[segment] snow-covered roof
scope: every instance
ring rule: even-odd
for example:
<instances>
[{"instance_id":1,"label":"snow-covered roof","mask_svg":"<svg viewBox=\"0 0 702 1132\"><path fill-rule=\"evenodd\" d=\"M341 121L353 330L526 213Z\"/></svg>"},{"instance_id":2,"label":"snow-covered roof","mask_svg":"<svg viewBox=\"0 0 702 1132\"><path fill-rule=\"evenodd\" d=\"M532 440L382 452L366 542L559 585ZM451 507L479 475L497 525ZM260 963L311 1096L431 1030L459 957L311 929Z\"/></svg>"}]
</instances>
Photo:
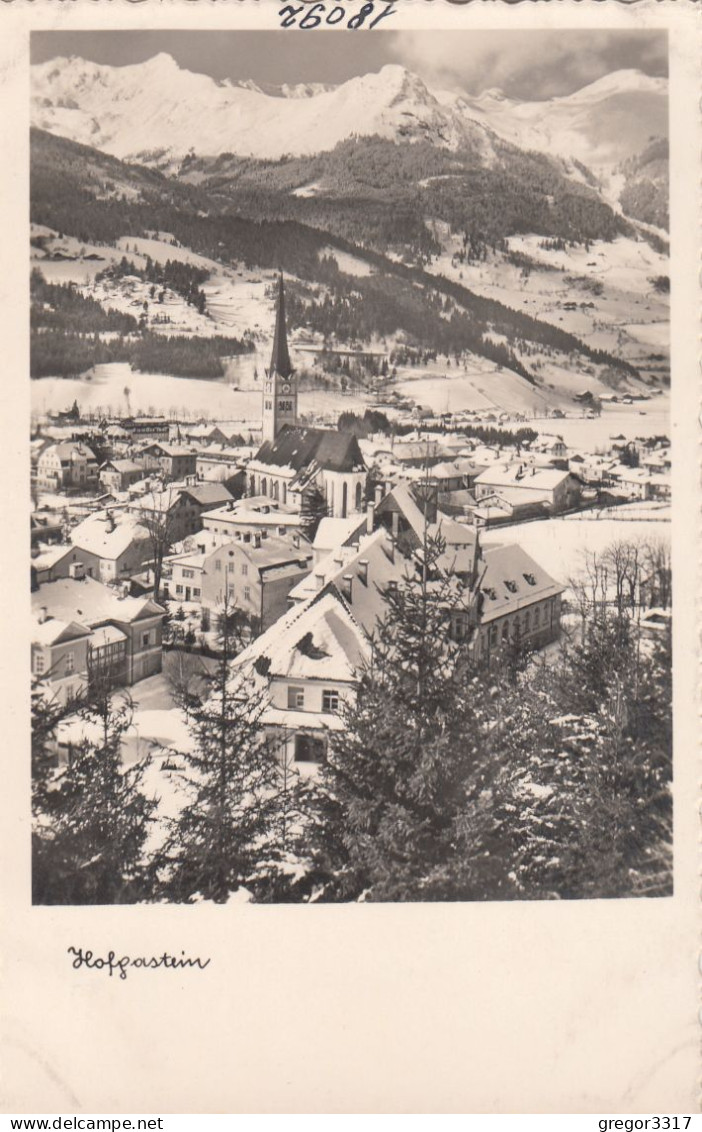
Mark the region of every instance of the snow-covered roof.
<instances>
[{"instance_id":1,"label":"snow-covered roof","mask_svg":"<svg viewBox=\"0 0 702 1132\"><path fill-rule=\"evenodd\" d=\"M340 597L332 592L326 592L318 598L313 598L292 608L242 652L236 661L236 669L247 668L264 659L268 662L267 675L272 678L306 679L315 678L351 683L355 680L359 669L369 654L369 645L363 633Z\"/></svg>"},{"instance_id":2,"label":"snow-covered roof","mask_svg":"<svg viewBox=\"0 0 702 1132\"><path fill-rule=\"evenodd\" d=\"M31 565L38 570L46 570L57 564L68 554L72 551L72 547L61 544L45 547L40 554L31 559Z\"/></svg>"},{"instance_id":3,"label":"snow-covered roof","mask_svg":"<svg viewBox=\"0 0 702 1132\"><path fill-rule=\"evenodd\" d=\"M330 551L342 545L349 539L363 528L366 523L366 516L355 514L345 518L331 517L323 517L319 525L314 539L313 546L315 551Z\"/></svg>"},{"instance_id":4,"label":"snow-covered roof","mask_svg":"<svg viewBox=\"0 0 702 1132\"><path fill-rule=\"evenodd\" d=\"M150 598L121 597L114 590L91 578L87 577L82 579L60 579L52 582L42 583L32 595L32 607L35 614L45 606L50 616L63 621L76 621L80 624L93 626L112 620L122 623L128 623L163 613L164 609Z\"/></svg>"},{"instance_id":5,"label":"snow-covered roof","mask_svg":"<svg viewBox=\"0 0 702 1132\"><path fill-rule=\"evenodd\" d=\"M90 636L90 629L75 621L50 617L45 620L35 619L32 629L31 638L32 643L43 646L47 646L58 643L62 640L67 640Z\"/></svg>"},{"instance_id":6,"label":"snow-covered roof","mask_svg":"<svg viewBox=\"0 0 702 1132\"><path fill-rule=\"evenodd\" d=\"M106 560L115 560L128 549L133 543L146 541L149 537L148 530L132 516L120 512L110 518L105 512L92 514L75 527L70 533L72 545Z\"/></svg>"},{"instance_id":7,"label":"snow-covered roof","mask_svg":"<svg viewBox=\"0 0 702 1132\"><path fill-rule=\"evenodd\" d=\"M485 548L483 555L486 569L481 581L481 591L483 595L482 623L486 623L563 592L565 587L556 582L529 554L516 544Z\"/></svg>"},{"instance_id":8,"label":"snow-covered roof","mask_svg":"<svg viewBox=\"0 0 702 1132\"><path fill-rule=\"evenodd\" d=\"M534 466L529 467L523 462L519 461L498 467L487 468L476 477L476 484L490 486L526 488L549 491L553 490L573 473L555 468L538 468Z\"/></svg>"}]
</instances>

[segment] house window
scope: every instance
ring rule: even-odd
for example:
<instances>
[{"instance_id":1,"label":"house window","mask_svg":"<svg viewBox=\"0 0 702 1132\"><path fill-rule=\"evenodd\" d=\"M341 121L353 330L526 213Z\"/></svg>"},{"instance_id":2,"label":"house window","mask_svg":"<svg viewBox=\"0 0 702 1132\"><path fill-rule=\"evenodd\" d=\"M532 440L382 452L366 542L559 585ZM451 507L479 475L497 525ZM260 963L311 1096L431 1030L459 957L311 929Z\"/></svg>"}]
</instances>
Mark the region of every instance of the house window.
<instances>
[{"instance_id":1,"label":"house window","mask_svg":"<svg viewBox=\"0 0 702 1132\"><path fill-rule=\"evenodd\" d=\"M179 584L177 584L175 588L176 592L176 594L182 594L183 592L183 586Z\"/></svg>"},{"instance_id":2,"label":"house window","mask_svg":"<svg viewBox=\"0 0 702 1132\"><path fill-rule=\"evenodd\" d=\"M221 572L222 568L222 563L220 559L216 559L215 562L215 570Z\"/></svg>"},{"instance_id":3,"label":"house window","mask_svg":"<svg viewBox=\"0 0 702 1132\"><path fill-rule=\"evenodd\" d=\"M297 734L295 737L295 751L294 758L296 762L303 762L320 763L324 761L325 755L325 744L323 739L309 734Z\"/></svg>"},{"instance_id":4,"label":"house window","mask_svg":"<svg viewBox=\"0 0 702 1132\"><path fill-rule=\"evenodd\" d=\"M323 711L328 712L337 712L339 708L339 692L335 689L324 689L322 695L322 701Z\"/></svg>"},{"instance_id":5,"label":"house window","mask_svg":"<svg viewBox=\"0 0 702 1132\"><path fill-rule=\"evenodd\" d=\"M227 566L227 569L228 573L233 574L235 571L235 563L233 562L229 562Z\"/></svg>"},{"instance_id":6,"label":"house window","mask_svg":"<svg viewBox=\"0 0 702 1132\"><path fill-rule=\"evenodd\" d=\"M297 686L288 686L288 709L304 709L304 688Z\"/></svg>"},{"instance_id":7,"label":"house window","mask_svg":"<svg viewBox=\"0 0 702 1132\"><path fill-rule=\"evenodd\" d=\"M37 652L34 656L34 670L36 674L40 674L44 672L45 666L45 658L43 653Z\"/></svg>"},{"instance_id":8,"label":"house window","mask_svg":"<svg viewBox=\"0 0 702 1132\"><path fill-rule=\"evenodd\" d=\"M201 589L199 588L193 588L193 596L196 597L200 597L201 595Z\"/></svg>"},{"instance_id":9,"label":"house window","mask_svg":"<svg viewBox=\"0 0 702 1132\"><path fill-rule=\"evenodd\" d=\"M251 601L251 591L249 586L245 586L243 590L243 597L245 601Z\"/></svg>"},{"instance_id":10,"label":"house window","mask_svg":"<svg viewBox=\"0 0 702 1132\"><path fill-rule=\"evenodd\" d=\"M241 567L241 572L242 576L248 576L248 565L247 563L243 563Z\"/></svg>"},{"instance_id":11,"label":"house window","mask_svg":"<svg viewBox=\"0 0 702 1132\"><path fill-rule=\"evenodd\" d=\"M497 638L498 628L496 624L493 624L490 629L490 644L494 646L497 642Z\"/></svg>"},{"instance_id":12,"label":"house window","mask_svg":"<svg viewBox=\"0 0 702 1132\"><path fill-rule=\"evenodd\" d=\"M73 673L75 669L75 658L74 653L72 650L65 653L65 671L66 675Z\"/></svg>"},{"instance_id":13,"label":"house window","mask_svg":"<svg viewBox=\"0 0 702 1132\"><path fill-rule=\"evenodd\" d=\"M142 647L147 648L150 643L150 636L149 632L145 632L142 636Z\"/></svg>"},{"instance_id":14,"label":"house window","mask_svg":"<svg viewBox=\"0 0 702 1132\"><path fill-rule=\"evenodd\" d=\"M185 568L182 571L182 576L189 579L194 578L194 570Z\"/></svg>"}]
</instances>

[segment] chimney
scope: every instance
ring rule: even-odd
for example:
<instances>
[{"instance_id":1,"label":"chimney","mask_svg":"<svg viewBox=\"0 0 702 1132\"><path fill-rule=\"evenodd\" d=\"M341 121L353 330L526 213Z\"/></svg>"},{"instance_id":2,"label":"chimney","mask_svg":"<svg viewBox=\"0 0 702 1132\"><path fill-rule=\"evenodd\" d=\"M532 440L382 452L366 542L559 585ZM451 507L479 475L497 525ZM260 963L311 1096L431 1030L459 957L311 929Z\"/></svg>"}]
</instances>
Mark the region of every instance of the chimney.
<instances>
[{"instance_id":1,"label":"chimney","mask_svg":"<svg viewBox=\"0 0 702 1132\"><path fill-rule=\"evenodd\" d=\"M344 574L342 580L342 593L346 600L351 601L352 597L353 576L350 574Z\"/></svg>"},{"instance_id":2,"label":"chimney","mask_svg":"<svg viewBox=\"0 0 702 1132\"><path fill-rule=\"evenodd\" d=\"M395 544L393 539L390 537L384 541L383 546L384 551L389 561L394 564L395 558Z\"/></svg>"},{"instance_id":3,"label":"chimney","mask_svg":"<svg viewBox=\"0 0 702 1132\"><path fill-rule=\"evenodd\" d=\"M300 547L300 538L299 533L295 532L292 537L293 546L297 549Z\"/></svg>"},{"instance_id":4,"label":"chimney","mask_svg":"<svg viewBox=\"0 0 702 1132\"><path fill-rule=\"evenodd\" d=\"M253 537L254 547L259 548L261 547L261 535L259 532L255 532Z\"/></svg>"},{"instance_id":5,"label":"chimney","mask_svg":"<svg viewBox=\"0 0 702 1132\"><path fill-rule=\"evenodd\" d=\"M48 619L48 610L47 606L41 606L39 610L38 620L40 624L45 623Z\"/></svg>"},{"instance_id":6,"label":"chimney","mask_svg":"<svg viewBox=\"0 0 702 1132\"><path fill-rule=\"evenodd\" d=\"M358 563L358 575L361 582L366 586L368 585L368 579L369 563L367 559L361 559Z\"/></svg>"},{"instance_id":7,"label":"chimney","mask_svg":"<svg viewBox=\"0 0 702 1132\"><path fill-rule=\"evenodd\" d=\"M319 573L314 574L315 587L318 592L323 588L325 581L324 575Z\"/></svg>"},{"instance_id":8,"label":"chimney","mask_svg":"<svg viewBox=\"0 0 702 1132\"><path fill-rule=\"evenodd\" d=\"M369 502L367 506L366 519L366 533L371 535L374 529L375 517L375 503Z\"/></svg>"},{"instance_id":9,"label":"chimney","mask_svg":"<svg viewBox=\"0 0 702 1132\"><path fill-rule=\"evenodd\" d=\"M399 513L396 511L392 511L392 534L393 540L397 539L399 532Z\"/></svg>"},{"instance_id":10,"label":"chimney","mask_svg":"<svg viewBox=\"0 0 702 1132\"><path fill-rule=\"evenodd\" d=\"M114 516L112 511L108 511L106 517L106 528L107 532L112 533L115 529L115 523Z\"/></svg>"},{"instance_id":11,"label":"chimney","mask_svg":"<svg viewBox=\"0 0 702 1132\"><path fill-rule=\"evenodd\" d=\"M375 488L375 505L379 504L383 497L384 492L382 484L377 484Z\"/></svg>"}]
</instances>

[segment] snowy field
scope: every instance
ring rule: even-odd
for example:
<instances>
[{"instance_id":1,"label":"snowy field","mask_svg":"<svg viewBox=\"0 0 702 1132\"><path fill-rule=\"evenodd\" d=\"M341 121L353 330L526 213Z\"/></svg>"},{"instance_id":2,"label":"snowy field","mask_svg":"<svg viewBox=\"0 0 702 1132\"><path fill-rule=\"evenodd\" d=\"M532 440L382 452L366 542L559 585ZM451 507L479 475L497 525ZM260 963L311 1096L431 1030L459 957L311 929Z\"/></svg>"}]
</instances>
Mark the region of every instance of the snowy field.
<instances>
[{"instance_id":1,"label":"snowy field","mask_svg":"<svg viewBox=\"0 0 702 1132\"><path fill-rule=\"evenodd\" d=\"M111 415L129 412L248 421L257 426L261 419L261 379L267 358L263 351L231 360L226 380L209 381L133 372L125 362L98 366L91 380L47 378L31 381L32 413L40 415L50 410L66 410L76 399L83 410ZM576 415L562 419L547 418L542 404L530 408L518 399L519 379L505 371L501 374L456 375L448 379L432 376L397 383L396 389L437 413L467 409L476 409L475 423L495 423L485 420L499 408L526 414L526 424L541 431L561 435L569 447L591 452L609 448L612 436L621 435L632 439L638 436L670 435L669 404L668 394L634 406L604 405L601 418L589 419ZM363 412L371 401L365 396L317 389L299 394L300 415L334 422L341 411ZM506 397L500 406L481 392L497 376ZM129 389L129 411L124 389ZM513 385L513 396L506 396ZM260 378L253 378L255 368Z\"/></svg>"},{"instance_id":2,"label":"snowy field","mask_svg":"<svg viewBox=\"0 0 702 1132\"><path fill-rule=\"evenodd\" d=\"M601 553L614 541L651 542L664 541L671 544L670 510L664 507L659 513L662 518L658 521L632 518L636 512L622 507L620 518L612 518L612 511L607 512L605 518L578 517L530 522L480 533L481 542L485 547L517 543L538 562L544 566L555 580L566 586L569 578L577 575L582 567L584 551Z\"/></svg>"}]
</instances>

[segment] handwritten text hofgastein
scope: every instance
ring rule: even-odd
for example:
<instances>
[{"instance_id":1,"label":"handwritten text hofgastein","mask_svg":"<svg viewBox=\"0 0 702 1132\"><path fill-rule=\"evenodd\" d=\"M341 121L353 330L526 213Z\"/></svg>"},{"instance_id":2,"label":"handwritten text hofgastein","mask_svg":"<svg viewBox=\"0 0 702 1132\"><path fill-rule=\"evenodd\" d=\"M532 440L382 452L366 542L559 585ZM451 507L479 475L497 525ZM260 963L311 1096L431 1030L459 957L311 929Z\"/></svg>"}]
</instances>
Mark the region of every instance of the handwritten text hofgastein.
<instances>
[{"instance_id":1,"label":"handwritten text hofgastein","mask_svg":"<svg viewBox=\"0 0 702 1132\"><path fill-rule=\"evenodd\" d=\"M126 979L128 968L152 970L160 968L177 969L192 968L203 971L211 962L210 957L204 960L198 957L192 958L186 957L183 950L179 958L166 952L159 956L141 957L122 956L117 958L116 953L110 950L105 957L95 956L92 951L70 946L67 951L74 956L72 967L77 970L83 967L94 970L106 970L111 978L118 971L120 979Z\"/></svg>"}]
</instances>

